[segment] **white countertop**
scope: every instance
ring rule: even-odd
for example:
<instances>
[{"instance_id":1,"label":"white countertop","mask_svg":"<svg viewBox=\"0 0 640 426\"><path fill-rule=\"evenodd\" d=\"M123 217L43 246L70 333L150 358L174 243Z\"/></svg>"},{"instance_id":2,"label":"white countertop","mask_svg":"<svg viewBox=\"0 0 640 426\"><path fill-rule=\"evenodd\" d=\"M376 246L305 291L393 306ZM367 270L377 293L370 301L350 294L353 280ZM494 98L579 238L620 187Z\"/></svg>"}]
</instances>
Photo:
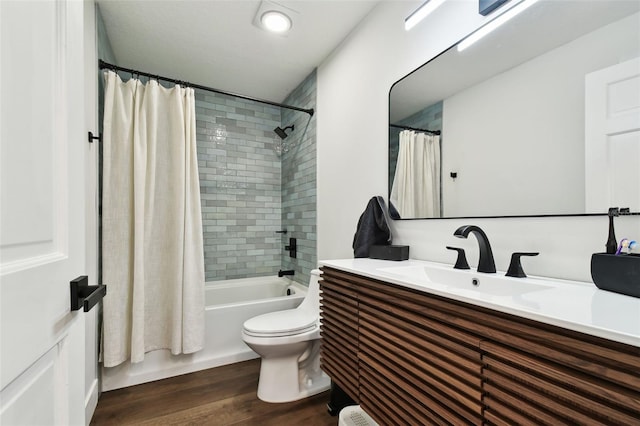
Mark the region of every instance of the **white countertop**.
<instances>
[{"instance_id":1,"label":"white countertop","mask_svg":"<svg viewBox=\"0 0 640 426\"><path fill-rule=\"evenodd\" d=\"M635 346L640 348L640 298L631 297L599 289L592 283L563 280L531 276L523 279L513 278L519 282L505 282L505 285L516 286L520 283L544 284L545 288L541 290L518 293L514 295L502 294L490 294L478 289L447 288L446 283L438 283L416 278L401 276L387 272L398 267L416 267L453 268L453 266L428 261L410 260L400 262L363 258L319 261L321 266L326 266L451 299L476 305L544 323ZM473 270L460 272L475 277L481 281L488 276L504 276L504 272L499 271L495 274L479 273Z\"/></svg>"}]
</instances>

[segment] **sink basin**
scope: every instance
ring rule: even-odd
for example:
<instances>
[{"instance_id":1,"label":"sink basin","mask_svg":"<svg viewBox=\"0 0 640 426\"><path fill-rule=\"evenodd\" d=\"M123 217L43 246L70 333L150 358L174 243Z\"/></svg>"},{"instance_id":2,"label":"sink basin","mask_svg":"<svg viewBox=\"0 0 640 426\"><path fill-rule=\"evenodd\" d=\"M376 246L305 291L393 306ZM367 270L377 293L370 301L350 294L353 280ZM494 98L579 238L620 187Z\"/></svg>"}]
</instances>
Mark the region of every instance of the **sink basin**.
<instances>
[{"instance_id":1,"label":"sink basin","mask_svg":"<svg viewBox=\"0 0 640 426\"><path fill-rule=\"evenodd\" d=\"M486 294L494 296L511 297L526 293L546 290L554 287L550 284L545 284L536 279L507 277L500 273L492 274L479 273L471 270L457 270L450 267L441 267L434 265L408 265L395 267L379 268L378 271L383 274L416 284L425 285L444 290L458 292L472 292L476 295L481 294Z\"/></svg>"}]
</instances>

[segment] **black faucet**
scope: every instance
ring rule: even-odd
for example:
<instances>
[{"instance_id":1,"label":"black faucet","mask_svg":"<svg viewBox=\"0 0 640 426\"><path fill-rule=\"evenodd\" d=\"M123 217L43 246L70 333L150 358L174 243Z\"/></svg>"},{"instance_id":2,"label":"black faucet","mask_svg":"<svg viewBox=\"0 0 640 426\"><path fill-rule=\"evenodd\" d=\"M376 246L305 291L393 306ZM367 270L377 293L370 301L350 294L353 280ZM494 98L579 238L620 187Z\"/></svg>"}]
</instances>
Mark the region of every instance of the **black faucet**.
<instances>
[{"instance_id":1,"label":"black faucet","mask_svg":"<svg viewBox=\"0 0 640 426\"><path fill-rule=\"evenodd\" d=\"M480 227L473 225L466 225L458 228L453 235L459 238L468 238L469 233L473 233L477 238L479 245L479 261L477 269L478 272L492 273L496 272L495 264L490 244L487 236Z\"/></svg>"},{"instance_id":2,"label":"black faucet","mask_svg":"<svg viewBox=\"0 0 640 426\"><path fill-rule=\"evenodd\" d=\"M289 238L289 245L285 246L285 250L289 251L289 256L292 258L297 258L297 239L292 237L293 238Z\"/></svg>"},{"instance_id":3,"label":"black faucet","mask_svg":"<svg viewBox=\"0 0 640 426\"><path fill-rule=\"evenodd\" d=\"M506 276L522 278L527 277L522 267L520 259L521 256L536 256L540 253L536 252L516 252L512 254L512 255L510 264L506 274Z\"/></svg>"},{"instance_id":4,"label":"black faucet","mask_svg":"<svg viewBox=\"0 0 640 426\"><path fill-rule=\"evenodd\" d=\"M292 276L296 273L295 272L294 270L279 270L278 275L278 277L288 276Z\"/></svg>"},{"instance_id":5,"label":"black faucet","mask_svg":"<svg viewBox=\"0 0 640 426\"><path fill-rule=\"evenodd\" d=\"M456 262L454 266L454 269L462 269L466 270L470 269L470 268L467 261L464 249L456 247L446 246L447 249L456 251L458 254Z\"/></svg>"}]
</instances>

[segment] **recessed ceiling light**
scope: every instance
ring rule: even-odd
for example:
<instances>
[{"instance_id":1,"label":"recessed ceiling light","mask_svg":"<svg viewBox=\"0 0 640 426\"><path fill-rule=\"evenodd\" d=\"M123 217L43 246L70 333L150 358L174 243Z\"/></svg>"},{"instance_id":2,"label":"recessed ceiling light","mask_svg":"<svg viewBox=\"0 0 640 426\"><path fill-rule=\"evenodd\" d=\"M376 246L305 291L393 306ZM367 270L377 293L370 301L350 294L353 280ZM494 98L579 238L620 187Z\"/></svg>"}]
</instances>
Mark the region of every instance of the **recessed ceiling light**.
<instances>
[{"instance_id":1,"label":"recessed ceiling light","mask_svg":"<svg viewBox=\"0 0 640 426\"><path fill-rule=\"evenodd\" d=\"M253 25L263 30L285 37L287 37L293 26L293 22L296 18L299 12L295 10L271 0L262 0L259 5L253 20Z\"/></svg>"},{"instance_id":2,"label":"recessed ceiling light","mask_svg":"<svg viewBox=\"0 0 640 426\"><path fill-rule=\"evenodd\" d=\"M279 33L283 33L291 29L292 25L291 18L282 12L281 11L269 10L261 15L260 20L264 28L272 32Z\"/></svg>"}]
</instances>

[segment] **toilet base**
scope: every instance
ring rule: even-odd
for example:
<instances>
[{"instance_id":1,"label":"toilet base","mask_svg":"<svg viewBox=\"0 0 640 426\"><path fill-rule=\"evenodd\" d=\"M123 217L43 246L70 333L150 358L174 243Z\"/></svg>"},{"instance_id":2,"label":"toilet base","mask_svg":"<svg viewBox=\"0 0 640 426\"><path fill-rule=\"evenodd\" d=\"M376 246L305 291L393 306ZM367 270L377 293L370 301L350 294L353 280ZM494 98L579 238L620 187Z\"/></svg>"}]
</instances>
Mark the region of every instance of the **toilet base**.
<instances>
[{"instance_id":1,"label":"toilet base","mask_svg":"<svg viewBox=\"0 0 640 426\"><path fill-rule=\"evenodd\" d=\"M313 370L299 370L297 360L283 359L281 358L269 359L262 358L260 372L257 395L260 400L271 403L279 403L290 402L298 400L329 390L330 386L330 379L321 369Z\"/></svg>"}]
</instances>

